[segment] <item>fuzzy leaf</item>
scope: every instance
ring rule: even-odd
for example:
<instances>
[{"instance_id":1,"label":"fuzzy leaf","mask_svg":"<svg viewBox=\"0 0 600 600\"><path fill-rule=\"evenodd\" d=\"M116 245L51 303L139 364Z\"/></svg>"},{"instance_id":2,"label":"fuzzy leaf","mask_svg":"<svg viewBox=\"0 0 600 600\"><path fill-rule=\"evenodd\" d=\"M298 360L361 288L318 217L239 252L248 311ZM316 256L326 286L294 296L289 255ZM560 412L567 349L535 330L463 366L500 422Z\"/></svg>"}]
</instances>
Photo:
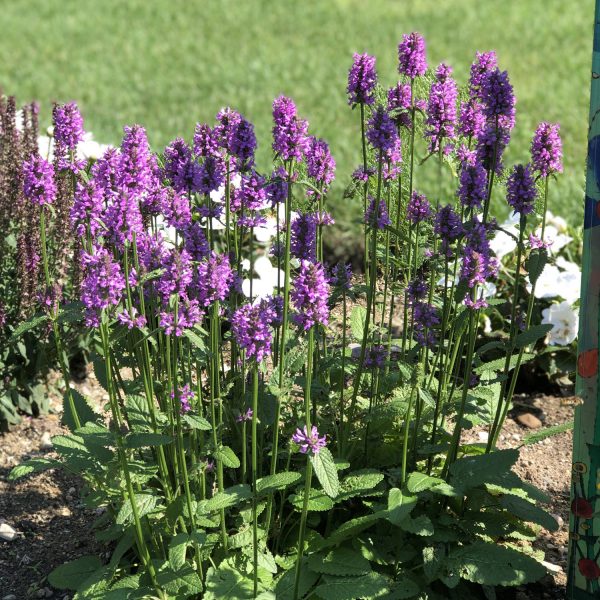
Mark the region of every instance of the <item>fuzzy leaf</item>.
<instances>
[{"instance_id":1,"label":"fuzzy leaf","mask_svg":"<svg viewBox=\"0 0 600 600\"><path fill-rule=\"evenodd\" d=\"M137 511L140 518L152 512L158 503L158 497L154 495L146 493L139 493L134 496L134 500L136 504ZM117 516L116 521L117 524L128 524L133 523L133 512L131 502L127 499L122 506Z\"/></svg>"},{"instance_id":2,"label":"fuzzy leaf","mask_svg":"<svg viewBox=\"0 0 600 600\"><path fill-rule=\"evenodd\" d=\"M168 559L171 567L175 572L182 567L185 563L186 552L190 539L187 533L182 532L177 534L170 540L168 552Z\"/></svg>"},{"instance_id":3,"label":"fuzzy leaf","mask_svg":"<svg viewBox=\"0 0 600 600\"><path fill-rule=\"evenodd\" d=\"M426 490L445 482L443 480L438 478L429 476L425 474L417 472L412 472L409 476L406 483L408 491L415 494Z\"/></svg>"},{"instance_id":4,"label":"fuzzy leaf","mask_svg":"<svg viewBox=\"0 0 600 600\"><path fill-rule=\"evenodd\" d=\"M527 522L537 523L549 531L556 531L558 528L558 523L551 515L541 508L521 497L510 494L505 494L500 499L501 506L517 517Z\"/></svg>"},{"instance_id":5,"label":"fuzzy leaf","mask_svg":"<svg viewBox=\"0 0 600 600\"><path fill-rule=\"evenodd\" d=\"M452 464L450 468L450 484L456 488L461 488L465 490L471 489L485 483L494 483L511 469L518 459L519 451L515 449L509 449L496 451L489 454L463 457Z\"/></svg>"},{"instance_id":6,"label":"fuzzy leaf","mask_svg":"<svg viewBox=\"0 0 600 600\"><path fill-rule=\"evenodd\" d=\"M356 496L371 496L378 493L375 489L384 478L383 474L373 469L366 469L351 473L340 482L340 492L336 499L336 503Z\"/></svg>"},{"instance_id":7,"label":"fuzzy leaf","mask_svg":"<svg viewBox=\"0 0 600 600\"><path fill-rule=\"evenodd\" d=\"M308 507L308 511L312 511L319 512L331 510L334 505L333 501L321 490L311 489L309 494ZM289 500L296 510L301 511L303 506L304 489L297 494L292 494L289 499Z\"/></svg>"},{"instance_id":8,"label":"fuzzy leaf","mask_svg":"<svg viewBox=\"0 0 600 600\"><path fill-rule=\"evenodd\" d=\"M190 329L184 329L183 335L197 348L201 350L205 350L206 348L204 341L201 336L197 334L197 333Z\"/></svg>"},{"instance_id":9,"label":"fuzzy leaf","mask_svg":"<svg viewBox=\"0 0 600 600\"><path fill-rule=\"evenodd\" d=\"M311 456L310 459L316 475L325 493L333 499L339 494L339 481L336 468L333 457L328 448L322 448L318 453Z\"/></svg>"},{"instance_id":10,"label":"fuzzy leaf","mask_svg":"<svg viewBox=\"0 0 600 600\"><path fill-rule=\"evenodd\" d=\"M221 446L213 453L215 458L221 461L225 467L232 468L239 468L240 464L240 460L239 459L231 448L227 446Z\"/></svg>"},{"instance_id":11,"label":"fuzzy leaf","mask_svg":"<svg viewBox=\"0 0 600 600\"><path fill-rule=\"evenodd\" d=\"M251 497L251 491L249 486L244 484L240 484L226 489L222 492L218 492L211 498L200 504L199 510L203 513L209 513L238 505L241 502Z\"/></svg>"},{"instance_id":12,"label":"fuzzy leaf","mask_svg":"<svg viewBox=\"0 0 600 600\"><path fill-rule=\"evenodd\" d=\"M483 585L498 586L516 586L539 580L546 574L545 568L538 562L532 558L516 550L493 544L478 541L468 545L457 548L451 552L448 558L448 564L449 570L456 570L463 579Z\"/></svg>"},{"instance_id":13,"label":"fuzzy leaf","mask_svg":"<svg viewBox=\"0 0 600 600\"><path fill-rule=\"evenodd\" d=\"M50 318L45 314L40 315L35 315L31 317L25 321L21 322L13 331L9 342L12 343L16 342L23 334L33 329L47 321Z\"/></svg>"},{"instance_id":14,"label":"fuzzy leaf","mask_svg":"<svg viewBox=\"0 0 600 600\"><path fill-rule=\"evenodd\" d=\"M97 414L93 410L89 405L86 399L76 390L71 388L71 393L76 412L81 426L88 422L101 422L102 418ZM63 396L63 410L62 423L68 427L73 432L76 428L75 421L72 412L67 392Z\"/></svg>"},{"instance_id":15,"label":"fuzzy leaf","mask_svg":"<svg viewBox=\"0 0 600 600\"><path fill-rule=\"evenodd\" d=\"M516 348L520 349L533 344L546 335L554 326L553 324L541 324L530 327L527 331L525 331L516 336L514 343Z\"/></svg>"},{"instance_id":16,"label":"fuzzy leaf","mask_svg":"<svg viewBox=\"0 0 600 600\"><path fill-rule=\"evenodd\" d=\"M196 572L190 564L186 563L179 569L175 571L171 568L169 563L165 563L163 567L158 571L157 576L158 583L170 594L179 598L186 598L199 595L203 589L202 582Z\"/></svg>"},{"instance_id":17,"label":"fuzzy leaf","mask_svg":"<svg viewBox=\"0 0 600 600\"><path fill-rule=\"evenodd\" d=\"M48 577L49 582L54 588L62 589L77 590L83 581L89 577L102 566L101 560L95 556L85 556L64 564L58 567L51 572Z\"/></svg>"},{"instance_id":18,"label":"fuzzy leaf","mask_svg":"<svg viewBox=\"0 0 600 600\"><path fill-rule=\"evenodd\" d=\"M125 443L126 447L131 448L153 447L165 445L172 443L174 439L170 436L156 433L130 433L125 439Z\"/></svg>"},{"instance_id":19,"label":"fuzzy leaf","mask_svg":"<svg viewBox=\"0 0 600 600\"><path fill-rule=\"evenodd\" d=\"M389 586L389 593L376 597L380 600L405 600L413 598L417 596L421 590L418 584L413 580L406 578L399 578L390 585Z\"/></svg>"},{"instance_id":20,"label":"fuzzy leaf","mask_svg":"<svg viewBox=\"0 0 600 600\"><path fill-rule=\"evenodd\" d=\"M314 546L314 550L318 550L337 545L346 540L351 538L369 527L378 520L387 516L387 511L378 511L378 512L366 515L349 520L344 523L324 540L319 540Z\"/></svg>"},{"instance_id":21,"label":"fuzzy leaf","mask_svg":"<svg viewBox=\"0 0 600 600\"><path fill-rule=\"evenodd\" d=\"M253 598L253 582L238 571L223 562L217 570L212 567L208 568L206 579L206 590L204 596L204 600L244 600Z\"/></svg>"},{"instance_id":22,"label":"fuzzy leaf","mask_svg":"<svg viewBox=\"0 0 600 600\"><path fill-rule=\"evenodd\" d=\"M523 441L523 445L529 445L537 443L549 437L560 434L564 432L572 430L574 426L574 421L549 427L539 430L524 437Z\"/></svg>"},{"instance_id":23,"label":"fuzzy leaf","mask_svg":"<svg viewBox=\"0 0 600 600\"><path fill-rule=\"evenodd\" d=\"M355 306L351 312L350 321L351 331L354 338L359 341L363 341L362 340L364 333L366 314L366 309L361 306Z\"/></svg>"},{"instance_id":24,"label":"fuzzy leaf","mask_svg":"<svg viewBox=\"0 0 600 600\"><path fill-rule=\"evenodd\" d=\"M342 576L357 576L366 574L372 570L369 561L358 552L352 549L344 547L340 547L330 551L325 557L321 554L314 554L310 556L308 564L310 569L315 572L329 575Z\"/></svg>"},{"instance_id":25,"label":"fuzzy leaf","mask_svg":"<svg viewBox=\"0 0 600 600\"><path fill-rule=\"evenodd\" d=\"M324 600L355 600L365 598L375 598L382 595L389 590L388 581L383 575L375 572L371 572L367 574L359 577L325 577L325 582L320 585L314 590L318 597Z\"/></svg>"},{"instance_id":26,"label":"fuzzy leaf","mask_svg":"<svg viewBox=\"0 0 600 600\"><path fill-rule=\"evenodd\" d=\"M529 277L530 284L535 284L539 277L543 271L548 259L548 254L546 248L541 248L532 250L525 264Z\"/></svg>"},{"instance_id":27,"label":"fuzzy leaf","mask_svg":"<svg viewBox=\"0 0 600 600\"><path fill-rule=\"evenodd\" d=\"M10 472L8 479L10 481L14 481L32 473L35 473L62 466L60 462L54 459L37 458L31 459L13 468Z\"/></svg>"},{"instance_id":28,"label":"fuzzy leaf","mask_svg":"<svg viewBox=\"0 0 600 600\"><path fill-rule=\"evenodd\" d=\"M275 587L275 592L277 600L293 600L293 595L295 583L295 569L291 568L282 575L277 581ZM318 574L308 569L305 561L303 561L300 577L298 591L299 597L303 598L306 594L315 584L319 578Z\"/></svg>"},{"instance_id":29,"label":"fuzzy leaf","mask_svg":"<svg viewBox=\"0 0 600 600\"><path fill-rule=\"evenodd\" d=\"M133 394L125 396L125 404L127 411L128 419L131 429L135 432L139 432L150 431L153 427L149 412L146 398L140 395Z\"/></svg>"},{"instance_id":30,"label":"fuzzy leaf","mask_svg":"<svg viewBox=\"0 0 600 600\"><path fill-rule=\"evenodd\" d=\"M400 489L396 488L392 488L389 492L388 499L388 508L387 517L389 521L396 525L400 525L410 514L416 505L418 497L409 495L404 495Z\"/></svg>"},{"instance_id":31,"label":"fuzzy leaf","mask_svg":"<svg viewBox=\"0 0 600 600\"><path fill-rule=\"evenodd\" d=\"M258 479L256 483L257 487L257 494L269 494L275 491L284 489L294 484L301 478L301 474L297 472L283 472L271 475Z\"/></svg>"},{"instance_id":32,"label":"fuzzy leaf","mask_svg":"<svg viewBox=\"0 0 600 600\"><path fill-rule=\"evenodd\" d=\"M192 429L196 429L204 431L208 431L212 429L210 422L205 418L198 415L190 414L185 414L182 418Z\"/></svg>"}]
</instances>

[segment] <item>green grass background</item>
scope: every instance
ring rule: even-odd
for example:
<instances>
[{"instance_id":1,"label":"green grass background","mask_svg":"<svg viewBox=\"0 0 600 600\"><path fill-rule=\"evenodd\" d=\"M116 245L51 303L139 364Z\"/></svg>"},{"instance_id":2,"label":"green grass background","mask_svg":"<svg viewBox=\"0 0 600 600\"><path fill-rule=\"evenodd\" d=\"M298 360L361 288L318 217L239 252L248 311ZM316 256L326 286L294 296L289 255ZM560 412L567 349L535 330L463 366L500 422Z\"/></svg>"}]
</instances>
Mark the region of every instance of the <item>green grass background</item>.
<instances>
[{"instance_id":1,"label":"green grass background","mask_svg":"<svg viewBox=\"0 0 600 600\"><path fill-rule=\"evenodd\" d=\"M339 196L360 156L357 113L348 109L345 92L346 78L353 51L375 53L381 82L391 85L396 79L396 46L403 33L418 30L427 38L429 63L450 62L460 83L465 83L475 50L497 49L501 66L508 69L517 95L517 123L508 160L526 160L532 131L540 120L560 121L564 140L565 171L552 195L550 207L576 224L581 221L593 20L593 0L531 0L335 0L270 1L266 0L1 0L2 28L0 39L1 86L22 101L34 98L42 102L43 122L48 122L51 101L78 100L88 127L99 141L118 143L122 125L137 122L146 126L155 149L179 134L190 139L196 120L211 121L220 107L230 104L255 122L260 145L259 166L265 167L270 157L271 101L282 92L294 98L314 133L328 140L338 163L338 181L334 196ZM343 222L353 211L337 200L337 218Z\"/></svg>"}]
</instances>

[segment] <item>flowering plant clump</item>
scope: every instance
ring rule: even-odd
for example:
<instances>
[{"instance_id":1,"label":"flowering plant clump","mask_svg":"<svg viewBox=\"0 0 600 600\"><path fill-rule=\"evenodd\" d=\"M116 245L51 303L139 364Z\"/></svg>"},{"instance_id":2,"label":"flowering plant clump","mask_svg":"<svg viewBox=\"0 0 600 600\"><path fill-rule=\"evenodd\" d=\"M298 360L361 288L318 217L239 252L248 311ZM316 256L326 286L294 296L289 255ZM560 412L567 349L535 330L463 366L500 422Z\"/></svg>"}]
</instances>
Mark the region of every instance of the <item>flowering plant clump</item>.
<instances>
[{"instance_id":1,"label":"flowering plant clump","mask_svg":"<svg viewBox=\"0 0 600 600\"><path fill-rule=\"evenodd\" d=\"M107 563L86 556L50 574L52 585L77 590L77 598L320 598L324 599L476 597L481 587L519 585L544 576L543 558L527 546L541 527L554 530L558 523L537 504L545 498L511 471L519 452L495 449L522 366L534 357L531 349L548 335L554 345L571 339L572 321L561 304L538 316L536 303L551 259L546 211L552 179L562 168L558 128L544 123L533 138L531 163L508 168L501 161L515 123L515 100L508 73L499 69L495 53L476 54L467 89L460 91L447 64L428 70L423 36L411 32L398 47L400 81L387 92L379 87L374 57L355 53L347 82L349 105L357 110L361 162L348 193L364 210L365 273L353 274L345 264L329 265L323 242L333 221L325 207L336 164L325 141L313 136L294 101L282 95L273 102L273 168L259 173L254 158L257 142L252 125L231 107L219 112L214 125L197 124L192 140L177 138L159 155L152 153L142 126L125 127L121 148L107 151L91 168L81 170L71 146L81 135L69 107L60 122L73 127L72 136L61 135L55 166L73 177L71 227L81 235L82 317L94 338L96 371L109 399L104 411L95 411L81 395L66 394L64 416L72 434L53 438L60 463L34 459L14 469L12 478L59 464L82 473L88 485L87 506L104 510L97 524L99 538L115 543ZM505 260L498 250L493 194L504 198L515 219L515 261ZM24 164L32 180L29 204L44 215L50 199L49 169L35 157ZM438 192L417 188L417 171L437 162L440 184ZM467 444L463 432L475 425L487 429L487 443ZM488 344L485 324L493 318L502 334ZM502 276L502 297L493 293Z\"/></svg>"}]
</instances>

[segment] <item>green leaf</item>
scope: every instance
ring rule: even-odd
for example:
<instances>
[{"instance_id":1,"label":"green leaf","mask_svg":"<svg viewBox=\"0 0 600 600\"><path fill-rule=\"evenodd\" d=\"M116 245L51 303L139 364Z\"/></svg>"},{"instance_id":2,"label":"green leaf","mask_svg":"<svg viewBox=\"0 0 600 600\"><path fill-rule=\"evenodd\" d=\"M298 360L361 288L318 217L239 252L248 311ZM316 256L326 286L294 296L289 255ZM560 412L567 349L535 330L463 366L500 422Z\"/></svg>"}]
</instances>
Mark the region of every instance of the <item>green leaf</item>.
<instances>
[{"instance_id":1,"label":"green leaf","mask_svg":"<svg viewBox=\"0 0 600 600\"><path fill-rule=\"evenodd\" d=\"M380 600L405 600L416 597L421 590L417 583L410 579L400 577L389 586L389 593L376 597Z\"/></svg>"},{"instance_id":2,"label":"green leaf","mask_svg":"<svg viewBox=\"0 0 600 600\"><path fill-rule=\"evenodd\" d=\"M14 481L32 473L35 473L62 466L60 462L54 459L34 458L14 467L10 472L8 479L10 481Z\"/></svg>"},{"instance_id":3,"label":"green leaf","mask_svg":"<svg viewBox=\"0 0 600 600\"><path fill-rule=\"evenodd\" d=\"M525 264L525 267L529 275L529 280L532 285L535 284L542 272L548 260L548 254L546 248L541 248L532 250Z\"/></svg>"},{"instance_id":4,"label":"green leaf","mask_svg":"<svg viewBox=\"0 0 600 600\"><path fill-rule=\"evenodd\" d=\"M48 315L43 314L41 315L35 315L26 320L22 322L13 330L9 343L13 343L17 341L23 334L35 328L45 322L49 319Z\"/></svg>"},{"instance_id":5,"label":"green leaf","mask_svg":"<svg viewBox=\"0 0 600 600\"><path fill-rule=\"evenodd\" d=\"M173 442L173 438L171 436L155 433L130 433L125 439L125 444L127 448L155 447L169 444Z\"/></svg>"},{"instance_id":6,"label":"green leaf","mask_svg":"<svg viewBox=\"0 0 600 600\"><path fill-rule=\"evenodd\" d=\"M168 555L169 564L174 571L178 571L185 563L187 547L190 541L190 536L186 533L182 532L175 535L169 542Z\"/></svg>"},{"instance_id":7,"label":"green leaf","mask_svg":"<svg viewBox=\"0 0 600 600\"><path fill-rule=\"evenodd\" d=\"M378 520L387 516L387 511L378 511L378 512L355 518L345 522L326 539L318 541L314 546L315 551L340 544L342 542L355 536L362 531L368 528Z\"/></svg>"},{"instance_id":8,"label":"green leaf","mask_svg":"<svg viewBox=\"0 0 600 600\"><path fill-rule=\"evenodd\" d=\"M204 600L244 600L253 598L253 581L245 577L237 570L231 567L226 563L222 563L217 570L212 567L208 569L206 578Z\"/></svg>"},{"instance_id":9,"label":"green leaf","mask_svg":"<svg viewBox=\"0 0 600 600\"><path fill-rule=\"evenodd\" d=\"M571 421L570 422L557 425L542 429L528 435L523 438L523 445L529 445L537 443L549 437L560 434L564 432L572 430L575 422Z\"/></svg>"},{"instance_id":10,"label":"green leaf","mask_svg":"<svg viewBox=\"0 0 600 600\"><path fill-rule=\"evenodd\" d=\"M388 495L388 508L387 517L389 521L396 525L400 525L410 514L417 504L417 496L405 495L399 488L391 488Z\"/></svg>"},{"instance_id":11,"label":"green leaf","mask_svg":"<svg viewBox=\"0 0 600 600\"><path fill-rule=\"evenodd\" d=\"M444 482L443 480L436 477L432 477L422 473L414 472L409 475L406 483L408 491L414 494L427 490Z\"/></svg>"},{"instance_id":12,"label":"green leaf","mask_svg":"<svg viewBox=\"0 0 600 600\"><path fill-rule=\"evenodd\" d=\"M275 587L275 592L277 600L293 600L294 596L295 576L295 569L291 568L282 575L277 581ZM298 597L303 598L315 584L319 578L318 574L312 571L307 568L307 561L302 561L298 591Z\"/></svg>"},{"instance_id":13,"label":"green leaf","mask_svg":"<svg viewBox=\"0 0 600 600\"><path fill-rule=\"evenodd\" d=\"M374 469L364 469L364 470L353 472L346 476L340 483L340 492L336 499L336 503L356 496L371 496L379 493L375 488L383 481L384 475Z\"/></svg>"},{"instance_id":14,"label":"green leaf","mask_svg":"<svg viewBox=\"0 0 600 600\"><path fill-rule=\"evenodd\" d=\"M159 570L157 574L158 583L170 594L179 598L185 598L199 595L203 589L202 582L196 572L190 564L186 563L179 569L175 571L170 567L170 563L166 562Z\"/></svg>"},{"instance_id":15,"label":"green leaf","mask_svg":"<svg viewBox=\"0 0 600 600\"><path fill-rule=\"evenodd\" d=\"M501 506L517 517L527 522L537 523L549 531L556 531L559 527L557 522L551 515L541 508L530 502L524 498L511 494L505 494L500 499Z\"/></svg>"},{"instance_id":16,"label":"green leaf","mask_svg":"<svg viewBox=\"0 0 600 600\"><path fill-rule=\"evenodd\" d=\"M333 501L322 490L310 489L307 511L321 512L331 510L334 505ZM303 507L304 494L304 490L302 490L296 494L292 494L289 498L290 503L299 511L301 511Z\"/></svg>"},{"instance_id":17,"label":"green leaf","mask_svg":"<svg viewBox=\"0 0 600 600\"><path fill-rule=\"evenodd\" d=\"M499 358L492 361L486 362L473 369L475 373L480 375L497 372L504 371L506 364L506 358ZM526 363L535 358L538 355L530 353L523 353L520 360L521 365ZM517 353L510 358L508 371L514 370L519 359Z\"/></svg>"},{"instance_id":18,"label":"green leaf","mask_svg":"<svg viewBox=\"0 0 600 600\"><path fill-rule=\"evenodd\" d=\"M225 467L234 468L239 468L240 464L240 461L237 457L234 452L230 447L226 446L222 446L215 450L213 454L216 459L221 461Z\"/></svg>"},{"instance_id":19,"label":"green leaf","mask_svg":"<svg viewBox=\"0 0 600 600\"><path fill-rule=\"evenodd\" d=\"M96 556L85 556L69 562L58 567L51 572L48 577L49 583L54 587L60 589L77 590L83 581L89 577L102 566L102 561Z\"/></svg>"},{"instance_id":20,"label":"green leaf","mask_svg":"<svg viewBox=\"0 0 600 600\"><path fill-rule=\"evenodd\" d=\"M240 484L226 489L222 492L218 492L211 498L200 503L199 511L203 513L208 513L235 506L244 500L249 499L252 495L249 485Z\"/></svg>"},{"instance_id":21,"label":"green leaf","mask_svg":"<svg viewBox=\"0 0 600 600\"><path fill-rule=\"evenodd\" d=\"M184 329L183 335L197 348L201 350L205 350L206 348L204 341L201 336L197 334L197 333L190 329Z\"/></svg>"},{"instance_id":22,"label":"green leaf","mask_svg":"<svg viewBox=\"0 0 600 600\"><path fill-rule=\"evenodd\" d=\"M138 514L140 518L152 512L155 508L159 500L157 496L147 493L138 493L140 494L135 494L134 499L137 508ZM128 498L122 506L117 516L116 521L117 524L129 524L133 523L133 512L131 503Z\"/></svg>"},{"instance_id":23,"label":"green leaf","mask_svg":"<svg viewBox=\"0 0 600 600\"><path fill-rule=\"evenodd\" d=\"M515 449L508 449L506 450L500 450L487 454L463 457L452 464L450 468L450 484L456 488L461 488L464 490L472 489L484 483L493 483L497 481L510 470L517 460L519 455L519 451Z\"/></svg>"},{"instance_id":24,"label":"green leaf","mask_svg":"<svg viewBox=\"0 0 600 600\"><path fill-rule=\"evenodd\" d=\"M440 571L444 564L445 553L443 545L439 546L426 546L423 550L423 568L424 574L428 582L431 582L437 578Z\"/></svg>"},{"instance_id":25,"label":"green leaf","mask_svg":"<svg viewBox=\"0 0 600 600\"><path fill-rule=\"evenodd\" d=\"M212 429L210 422L205 418L198 415L190 414L185 414L182 418L191 428L204 431L208 431Z\"/></svg>"},{"instance_id":26,"label":"green leaf","mask_svg":"<svg viewBox=\"0 0 600 600\"><path fill-rule=\"evenodd\" d=\"M94 372L96 378L104 390L108 392L108 385L106 368L106 364L104 358L100 356L96 355L93 360L93 364Z\"/></svg>"},{"instance_id":27,"label":"green leaf","mask_svg":"<svg viewBox=\"0 0 600 600\"><path fill-rule=\"evenodd\" d=\"M434 532L433 524L430 518L425 515L420 515L413 519L409 517L406 518L398 524L403 530L416 535L423 536L431 536Z\"/></svg>"},{"instance_id":28,"label":"green leaf","mask_svg":"<svg viewBox=\"0 0 600 600\"><path fill-rule=\"evenodd\" d=\"M151 418L149 413L147 401L145 397L137 394L131 394L126 396L125 400L125 404L127 411L128 421L131 428L134 432L150 431L153 427Z\"/></svg>"},{"instance_id":29,"label":"green leaf","mask_svg":"<svg viewBox=\"0 0 600 600\"><path fill-rule=\"evenodd\" d=\"M366 315L366 309L361 306L355 306L351 313L350 321L351 331L353 336L355 340L362 341L364 334L365 323Z\"/></svg>"},{"instance_id":30,"label":"green leaf","mask_svg":"<svg viewBox=\"0 0 600 600\"><path fill-rule=\"evenodd\" d=\"M321 584L315 589L315 593L324 600L354 600L368 598L375 598L382 595L389 590L388 580L381 574L375 572L371 572L367 574L359 577L325 577L325 582Z\"/></svg>"},{"instance_id":31,"label":"green leaf","mask_svg":"<svg viewBox=\"0 0 600 600\"><path fill-rule=\"evenodd\" d=\"M533 344L546 335L554 326L553 324L541 324L530 327L527 331L525 331L516 336L514 343L516 348L520 349Z\"/></svg>"},{"instance_id":32,"label":"green leaf","mask_svg":"<svg viewBox=\"0 0 600 600\"><path fill-rule=\"evenodd\" d=\"M311 455L310 459L316 475L323 489L328 496L335 498L339 492L339 481L337 471L332 454L328 448L322 448L317 454Z\"/></svg>"},{"instance_id":33,"label":"green leaf","mask_svg":"<svg viewBox=\"0 0 600 600\"><path fill-rule=\"evenodd\" d=\"M86 400L77 390L71 388L71 393L76 412L81 426L88 422L101 422L102 420L101 416L95 413ZM63 396L63 409L62 424L67 426L73 432L76 428L75 421L72 412L68 396L68 392L66 391Z\"/></svg>"},{"instance_id":34,"label":"green leaf","mask_svg":"<svg viewBox=\"0 0 600 600\"><path fill-rule=\"evenodd\" d=\"M330 551L325 557L321 554L314 554L309 557L308 565L311 570L323 574L339 576L358 576L366 574L372 570L369 561L358 552L352 549L344 547L340 547Z\"/></svg>"},{"instance_id":35,"label":"green leaf","mask_svg":"<svg viewBox=\"0 0 600 600\"><path fill-rule=\"evenodd\" d=\"M532 558L516 550L493 544L478 541L471 544L457 548L451 552L447 560L450 571L456 570L462 578L477 584L496 586L516 586L539 580L546 574L546 569L538 562Z\"/></svg>"},{"instance_id":36,"label":"green leaf","mask_svg":"<svg viewBox=\"0 0 600 600\"><path fill-rule=\"evenodd\" d=\"M301 478L301 474L297 472L283 472L271 475L258 479L256 483L258 494L269 494L275 491L284 489L294 484Z\"/></svg>"}]
</instances>

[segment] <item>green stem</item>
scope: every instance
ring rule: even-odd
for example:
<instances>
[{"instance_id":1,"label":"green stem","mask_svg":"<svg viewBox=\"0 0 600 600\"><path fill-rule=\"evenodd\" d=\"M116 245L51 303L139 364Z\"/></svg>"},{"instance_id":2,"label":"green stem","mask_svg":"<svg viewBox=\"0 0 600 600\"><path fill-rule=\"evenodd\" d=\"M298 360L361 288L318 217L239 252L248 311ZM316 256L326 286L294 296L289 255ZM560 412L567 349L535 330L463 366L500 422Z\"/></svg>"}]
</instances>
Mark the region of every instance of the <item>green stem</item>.
<instances>
[{"instance_id":1,"label":"green stem","mask_svg":"<svg viewBox=\"0 0 600 600\"><path fill-rule=\"evenodd\" d=\"M257 490L256 486L258 465L257 442L258 402L258 365L253 364L253 383L252 408L253 412L252 417L252 435L251 439L252 449L252 488L253 492L252 501L253 527L253 586L254 598L258 593L258 526L257 503Z\"/></svg>"}]
</instances>

